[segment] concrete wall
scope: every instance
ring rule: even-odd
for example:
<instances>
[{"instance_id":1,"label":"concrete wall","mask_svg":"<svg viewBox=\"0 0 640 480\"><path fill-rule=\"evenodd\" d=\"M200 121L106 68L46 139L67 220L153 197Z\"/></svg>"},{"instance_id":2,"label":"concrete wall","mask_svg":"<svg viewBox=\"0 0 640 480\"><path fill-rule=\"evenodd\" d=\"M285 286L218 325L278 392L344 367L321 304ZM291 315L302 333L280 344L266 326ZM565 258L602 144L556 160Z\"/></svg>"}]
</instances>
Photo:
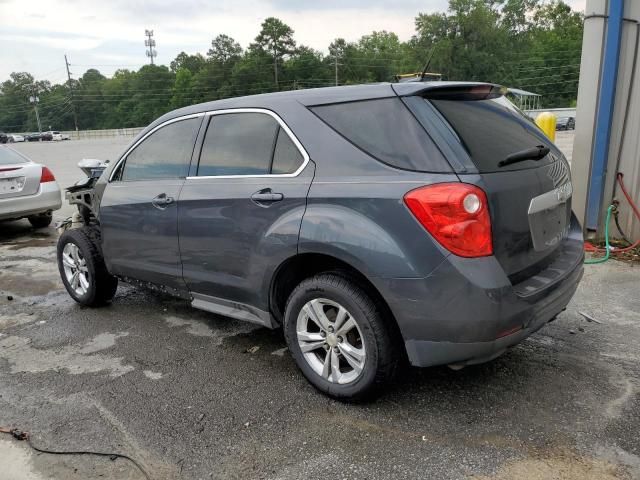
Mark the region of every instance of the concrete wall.
<instances>
[{"instance_id":1,"label":"concrete wall","mask_svg":"<svg viewBox=\"0 0 640 480\"><path fill-rule=\"evenodd\" d=\"M614 198L620 201L620 223L626 234L634 239L640 238L640 221L636 220L621 191L615 185L617 171L624 173L625 183L636 203L640 204L640 109L640 62L638 49L640 10L640 0L626 0L615 104L604 189L603 203L600 208L600 222L596 235L600 237L604 234L604 216L608 206ZM574 186L573 204L578 217L584 222L595 135L595 122L609 3L605 0L587 0L585 12L585 26L579 85L576 132L574 141L572 171ZM609 229L614 237L618 234L613 222Z\"/></svg>"},{"instance_id":2,"label":"concrete wall","mask_svg":"<svg viewBox=\"0 0 640 480\"><path fill-rule=\"evenodd\" d=\"M61 132L69 135L73 139L83 138L87 139L96 138L130 137L134 137L146 127L136 127L134 128L111 129L95 130L81 130L77 132L75 131L67 131Z\"/></svg>"}]
</instances>

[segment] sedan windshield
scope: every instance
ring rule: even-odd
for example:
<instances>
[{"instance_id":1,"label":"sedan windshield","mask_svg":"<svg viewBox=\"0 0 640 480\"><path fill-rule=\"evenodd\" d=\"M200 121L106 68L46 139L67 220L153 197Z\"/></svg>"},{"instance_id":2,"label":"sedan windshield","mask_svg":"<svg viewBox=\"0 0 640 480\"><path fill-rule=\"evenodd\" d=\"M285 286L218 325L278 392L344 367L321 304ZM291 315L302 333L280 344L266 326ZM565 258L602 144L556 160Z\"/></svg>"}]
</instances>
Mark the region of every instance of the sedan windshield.
<instances>
[{"instance_id":1,"label":"sedan windshield","mask_svg":"<svg viewBox=\"0 0 640 480\"><path fill-rule=\"evenodd\" d=\"M0 147L0 166L5 165L17 164L22 163L27 163L28 160L13 150L9 148L5 147Z\"/></svg>"}]
</instances>

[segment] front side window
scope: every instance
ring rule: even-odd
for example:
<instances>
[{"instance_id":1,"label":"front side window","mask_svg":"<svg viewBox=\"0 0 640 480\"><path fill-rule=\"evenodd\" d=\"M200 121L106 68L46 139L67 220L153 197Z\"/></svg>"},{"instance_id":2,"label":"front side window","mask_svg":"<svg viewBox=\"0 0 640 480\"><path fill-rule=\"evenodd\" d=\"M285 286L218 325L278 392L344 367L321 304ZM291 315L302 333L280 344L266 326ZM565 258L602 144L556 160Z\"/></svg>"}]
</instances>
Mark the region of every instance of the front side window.
<instances>
[{"instance_id":1,"label":"front side window","mask_svg":"<svg viewBox=\"0 0 640 480\"><path fill-rule=\"evenodd\" d=\"M118 179L125 181L181 178L187 176L190 162L201 118L192 118L171 123L159 129L150 135L128 154Z\"/></svg>"}]
</instances>

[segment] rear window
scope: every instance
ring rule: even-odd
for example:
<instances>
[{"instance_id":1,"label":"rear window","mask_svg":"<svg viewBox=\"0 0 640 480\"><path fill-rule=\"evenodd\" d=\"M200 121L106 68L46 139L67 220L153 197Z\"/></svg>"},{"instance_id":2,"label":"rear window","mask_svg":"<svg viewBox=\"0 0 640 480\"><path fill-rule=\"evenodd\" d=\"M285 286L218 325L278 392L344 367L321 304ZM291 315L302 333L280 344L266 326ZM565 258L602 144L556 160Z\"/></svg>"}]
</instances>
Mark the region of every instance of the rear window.
<instances>
[{"instance_id":1,"label":"rear window","mask_svg":"<svg viewBox=\"0 0 640 480\"><path fill-rule=\"evenodd\" d=\"M450 172L451 168L426 132L398 97L311 107L311 110L320 118L337 132L357 147L376 159L388 165L406 170L430 172Z\"/></svg>"},{"instance_id":2,"label":"rear window","mask_svg":"<svg viewBox=\"0 0 640 480\"><path fill-rule=\"evenodd\" d=\"M0 166L5 165L18 164L23 163L27 163L27 160L12 149L5 147L0 147Z\"/></svg>"},{"instance_id":3,"label":"rear window","mask_svg":"<svg viewBox=\"0 0 640 480\"><path fill-rule=\"evenodd\" d=\"M498 163L513 153L542 144L550 146L550 142L538 127L507 100L503 97L490 100L429 100L447 121L457 135L458 139L467 151L480 173L515 170L539 167L552 161L551 154L541 161L527 160L502 167L498 167Z\"/></svg>"}]
</instances>

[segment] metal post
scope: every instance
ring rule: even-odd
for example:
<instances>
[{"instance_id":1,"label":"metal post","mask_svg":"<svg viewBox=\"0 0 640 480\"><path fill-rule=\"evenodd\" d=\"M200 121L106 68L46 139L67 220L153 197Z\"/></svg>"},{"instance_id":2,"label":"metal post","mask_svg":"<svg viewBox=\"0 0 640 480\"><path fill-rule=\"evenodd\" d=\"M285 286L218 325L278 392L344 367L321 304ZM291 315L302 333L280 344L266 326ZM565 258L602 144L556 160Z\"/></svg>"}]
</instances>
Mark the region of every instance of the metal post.
<instances>
[{"instance_id":1,"label":"metal post","mask_svg":"<svg viewBox=\"0 0 640 480\"><path fill-rule=\"evenodd\" d=\"M586 223L586 228L593 230L597 229L604 189L611 133L611 125L613 117L620 52L624 5L624 0L610 0L604 47L604 56L601 71L601 78L599 90L599 98L596 111L595 136L590 175L588 185Z\"/></svg>"}]
</instances>

